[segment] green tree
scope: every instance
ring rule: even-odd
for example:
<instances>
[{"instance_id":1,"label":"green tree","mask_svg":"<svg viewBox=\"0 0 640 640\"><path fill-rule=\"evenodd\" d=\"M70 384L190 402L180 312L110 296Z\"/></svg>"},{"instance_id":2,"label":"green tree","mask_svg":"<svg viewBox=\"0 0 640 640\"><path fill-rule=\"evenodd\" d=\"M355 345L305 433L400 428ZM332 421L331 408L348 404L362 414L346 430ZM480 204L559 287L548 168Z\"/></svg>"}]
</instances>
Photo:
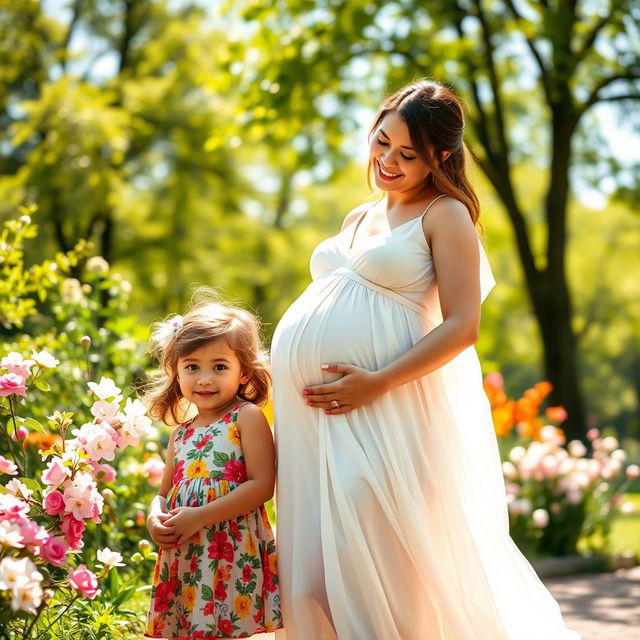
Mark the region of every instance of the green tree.
<instances>
[{"instance_id":1,"label":"green tree","mask_svg":"<svg viewBox=\"0 0 640 640\"><path fill-rule=\"evenodd\" d=\"M572 438L584 434L585 418L580 382L573 306L566 268L568 207L571 189L570 173L593 158L598 139L592 135L593 121L587 119L594 105L608 101L624 107L640 97L640 48L638 44L639 5L629 0L612 0L603 6L584 1L540 2L501 0L423 0L374 4L366 0L322 4L288 0L284 2L244 2L242 17L259 24L252 46L265 53L249 71L279 86L289 100L275 100L267 90L259 95L259 103L281 123L304 106L308 121L323 117L324 112L352 111L365 92L374 95L420 76L433 76L453 84L468 105L468 138L482 168L508 215L524 275L524 279L543 344L545 374L554 386L553 402L564 404L570 415L566 428ZM529 202L522 197L514 180L514 167L524 162L546 166L548 172L542 202ZM537 247L529 228L538 215L543 216L546 235ZM600 159L608 171L617 167L600 147ZM248 92L249 101L258 97Z\"/></svg>"}]
</instances>

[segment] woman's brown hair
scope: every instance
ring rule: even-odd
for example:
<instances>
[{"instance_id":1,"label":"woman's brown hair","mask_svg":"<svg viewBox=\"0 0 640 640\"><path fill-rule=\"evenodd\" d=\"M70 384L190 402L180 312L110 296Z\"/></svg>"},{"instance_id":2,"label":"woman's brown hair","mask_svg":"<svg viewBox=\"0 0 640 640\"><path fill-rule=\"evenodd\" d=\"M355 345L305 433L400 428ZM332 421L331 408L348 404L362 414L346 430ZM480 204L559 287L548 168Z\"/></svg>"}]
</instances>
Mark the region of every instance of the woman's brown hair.
<instances>
[{"instance_id":1,"label":"woman's brown hair","mask_svg":"<svg viewBox=\"0 0 640 640\"><path fill-rule=\"evenodd\" d=\"M474 224L478 223L480 208L478 198L466 175L467 167L472 159L472 154L463 140L464 122L464 111L460 100L448 87L429 79L423 79L407 85L390 96L382 103L370 130L370 137L374 133L385 116L390 112L397 112L407 125L412 143L417 153L430 169L430 174L427 180L431 182L436 190L459 200L465 204L469 211ZM441 160L445 151L451 153L445 160Z\"/></svg>"},{"instance_id":2,"label":"woman's brown hair","mask_svg":"<svg viewBox=\"0 0 640 640\"><path fill-rule=\"evenodd\" d=\"M160 370L147 387L144 397L151 416L168 424L179 424L186 419L190 405L181 394L177 376L178 359L186 356L212 340L224 337L227 343L237 356L243 370L251 375L247 382L239 385L238 397L261 406L265 404L268 398L271 380L266 353L263 349L258 319L247 310L227 304L211 289L203 287L196 290L188 310L183 317L173 316L153 326L150 342L150 352L159 360Z\"/></svg>"}]
</instances>

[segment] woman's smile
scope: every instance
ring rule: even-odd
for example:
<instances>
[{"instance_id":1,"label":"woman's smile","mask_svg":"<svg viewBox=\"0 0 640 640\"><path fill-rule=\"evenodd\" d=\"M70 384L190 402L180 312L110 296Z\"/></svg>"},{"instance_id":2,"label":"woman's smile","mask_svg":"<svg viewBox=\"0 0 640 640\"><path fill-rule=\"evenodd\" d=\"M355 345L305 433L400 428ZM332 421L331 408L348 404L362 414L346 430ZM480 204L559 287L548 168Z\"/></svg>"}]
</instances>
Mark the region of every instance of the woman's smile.
<instances>
[{"instance_id":1,"label":"woman's smile","mask_svg":"<svg viewBox=\"0 0 640 640\"><path fill-rule=\"evenodd\" d=\"M383 166L379 159L376 159L376 163L379 177L385 181L392 181L396 180L404 175L404 174L392 171L389 169Z\"/></svg>"}]
</instances>

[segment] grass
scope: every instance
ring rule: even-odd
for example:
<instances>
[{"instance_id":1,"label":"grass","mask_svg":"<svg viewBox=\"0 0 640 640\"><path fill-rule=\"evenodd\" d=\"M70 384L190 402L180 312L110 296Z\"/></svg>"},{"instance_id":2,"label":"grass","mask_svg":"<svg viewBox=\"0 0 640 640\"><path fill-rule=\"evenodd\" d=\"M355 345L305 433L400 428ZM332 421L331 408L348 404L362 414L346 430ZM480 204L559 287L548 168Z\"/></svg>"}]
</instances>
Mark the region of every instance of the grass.
<instances>
[{"instance_id":1,"label":"grass","mask_svg":"<svg viewBox=\"0 0 640 640\"><path fill-rule=\"evenodd\" d=\"M619 516L614 522L612 527L611 542L611 550L615 553L623 551L634 551L640 559L640 493L627 494L626 501L634 503L635 509L631 514Z\"/></svg>"}]
</instances>

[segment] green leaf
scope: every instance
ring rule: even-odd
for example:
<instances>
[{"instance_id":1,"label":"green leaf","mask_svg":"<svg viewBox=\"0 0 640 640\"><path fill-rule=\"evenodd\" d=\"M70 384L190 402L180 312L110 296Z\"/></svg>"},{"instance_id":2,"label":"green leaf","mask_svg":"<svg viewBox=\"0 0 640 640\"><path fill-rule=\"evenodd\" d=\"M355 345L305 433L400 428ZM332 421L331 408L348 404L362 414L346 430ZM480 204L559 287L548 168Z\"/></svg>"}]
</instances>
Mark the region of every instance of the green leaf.
<instances>
[{"instance_id":1,"label":"green leaf","mask_svg":"<svg viewBox=\"0 0 640 640\"><path fill-rule=\"evenodd\" d=\"M37 379L34 383L37 388L44 392L46 392L50 391L50 387L48 383L44 380L40 379Z\"/></svg>"},{"instance_id":2,"label":"green leaf","mask_svg":"<svg viewBox=\"0 0 640 640\"><path fill-rule=\"evenodd\" d=\"M212 588L205 584L206 585L202 585L201 592L202 597L205 601L209 602L213 600L214 596Z\"/></svg>"},{"instance_id":3,"label":"green leaf","mask_svg":"<svg viewBox=\"0 0 640 640\"><path fill-rule=\"evenodd\" d=\"M39 432L44 434L45 430L42 424L36 420L32 418L28 418L24 420L24 425L31 429Z\"/></svg>"}]
</instances>

